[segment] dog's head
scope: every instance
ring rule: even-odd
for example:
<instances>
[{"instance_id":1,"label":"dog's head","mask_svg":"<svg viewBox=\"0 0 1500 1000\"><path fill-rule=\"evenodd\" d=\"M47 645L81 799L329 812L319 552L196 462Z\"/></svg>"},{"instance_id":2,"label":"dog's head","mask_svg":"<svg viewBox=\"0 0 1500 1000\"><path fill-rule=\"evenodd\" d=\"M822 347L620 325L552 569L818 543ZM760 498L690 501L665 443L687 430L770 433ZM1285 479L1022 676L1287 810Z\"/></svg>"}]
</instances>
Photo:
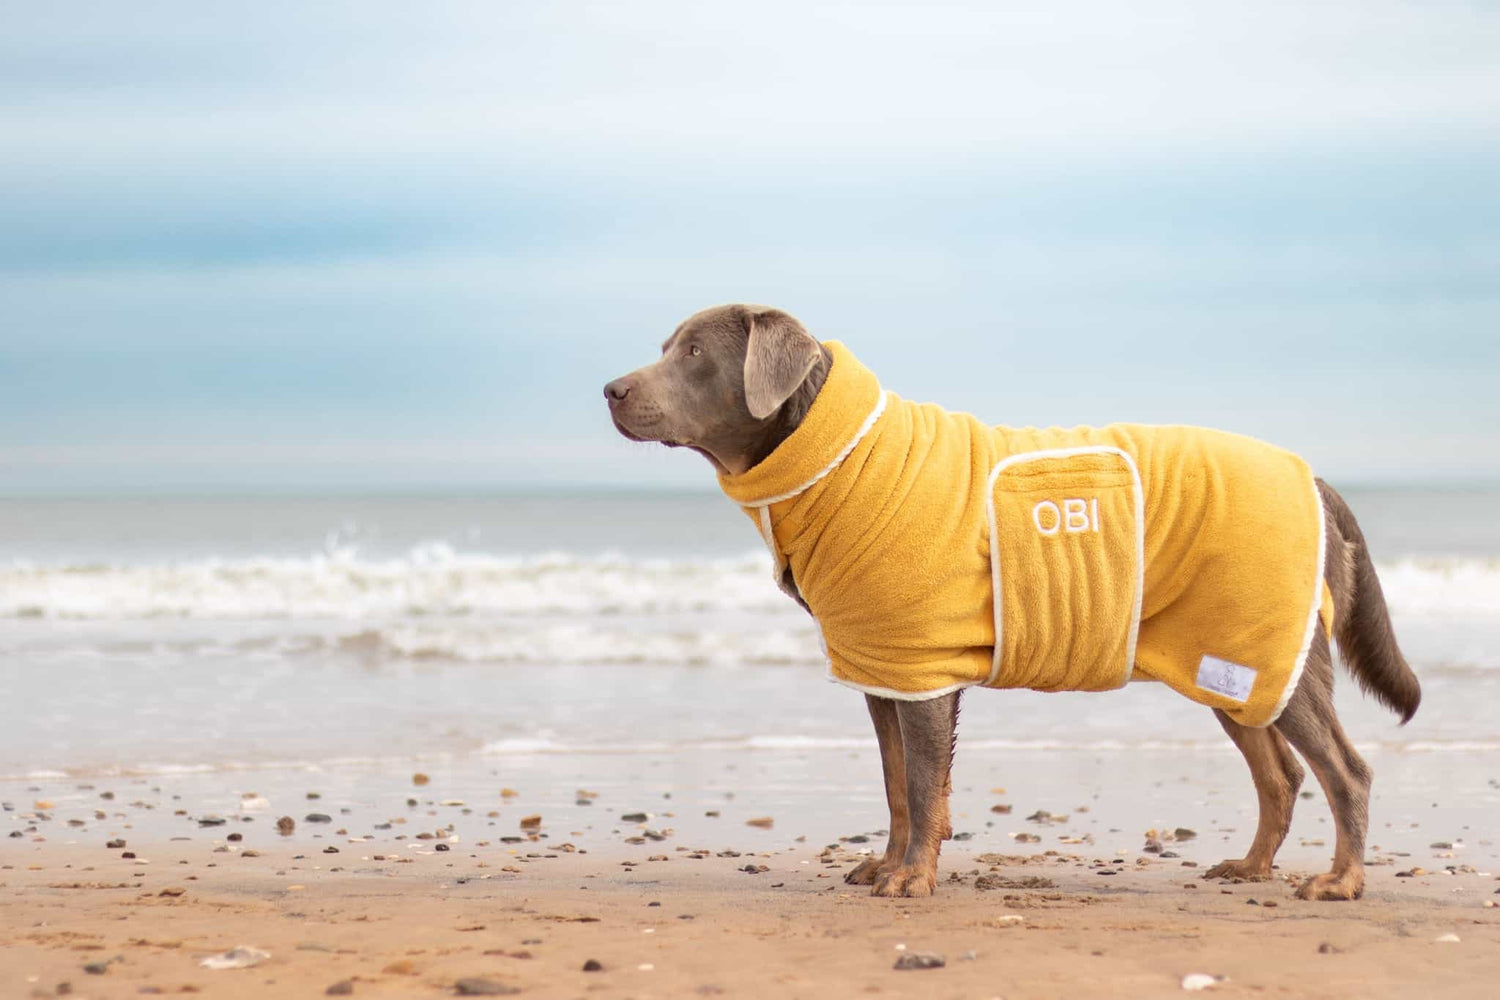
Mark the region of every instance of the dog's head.
<instances>
[{"instance_id":1,"label":"dog's head","mask_svg":"<svg viewBox=\"0 0 1500 1000\"><path fill-rule=\"evenodd\" d=\"M829 365L826 351L796 319L781 310L735 303L698 312L679 325L663 345L661 359L606 384L604 391L615 427L627 438L693 448L708 457L722 472L739 473L755 465L795 428L815 396Z\"/></svg>"}]
</instances>

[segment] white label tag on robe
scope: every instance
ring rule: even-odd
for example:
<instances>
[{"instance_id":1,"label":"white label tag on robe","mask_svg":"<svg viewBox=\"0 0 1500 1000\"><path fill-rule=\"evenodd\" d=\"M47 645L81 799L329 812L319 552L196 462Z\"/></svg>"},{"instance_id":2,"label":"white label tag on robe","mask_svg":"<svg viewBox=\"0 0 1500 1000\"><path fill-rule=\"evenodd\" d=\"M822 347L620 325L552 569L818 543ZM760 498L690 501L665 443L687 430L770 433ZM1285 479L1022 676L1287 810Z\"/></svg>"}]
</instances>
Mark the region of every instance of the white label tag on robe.
<instances>
[{"instance_id":1,"label":"white label tag on robe","mask_svg":"<svg viewBox=\"0 0 1500 1000\"><path fill-rule=\"evenodd\" d=\"M1258 673L1253 669L1211 656L1205 655L1200 662L1196 680L1197 686L1240 702L1247 702Z\"/></svg>"}]
</instances>

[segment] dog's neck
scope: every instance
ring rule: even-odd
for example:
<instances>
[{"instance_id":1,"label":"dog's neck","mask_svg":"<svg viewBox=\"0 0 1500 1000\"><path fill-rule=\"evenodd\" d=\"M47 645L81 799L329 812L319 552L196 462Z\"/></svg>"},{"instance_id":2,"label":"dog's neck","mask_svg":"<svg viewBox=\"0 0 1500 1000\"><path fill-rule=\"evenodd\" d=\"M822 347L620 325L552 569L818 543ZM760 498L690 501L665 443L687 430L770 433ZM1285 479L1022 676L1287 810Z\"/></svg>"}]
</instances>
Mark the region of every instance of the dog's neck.
<instances>
[{"instance_id":1,"label":"dog's neck","mask_svg":"<svg viewBox=\"0 0 1500 1000\"><path fill-rule=\"evenodd\" d=\"M832 363L832 354L823 346L813 368L799 386L770 420L744 456L744 471L754 467L771 455L779 446L793 434L803 421L825 382Z\"/></svg>"},{"instance_id":2,"label":"dog's neck","mask_svg":"<svg viewBox=\"0 0 1500 1000\"><path fill-rule=\"evenodd\" d=\"M792 395L766 421L732 432L726 439L707 444L691 444L687 445L708 459L719 473L729 475L740 475L762 462L797 430L823 387L832 364L832 356L827 348L821 348L820 355L813 368Z\"/></svg>"}]
</instances>

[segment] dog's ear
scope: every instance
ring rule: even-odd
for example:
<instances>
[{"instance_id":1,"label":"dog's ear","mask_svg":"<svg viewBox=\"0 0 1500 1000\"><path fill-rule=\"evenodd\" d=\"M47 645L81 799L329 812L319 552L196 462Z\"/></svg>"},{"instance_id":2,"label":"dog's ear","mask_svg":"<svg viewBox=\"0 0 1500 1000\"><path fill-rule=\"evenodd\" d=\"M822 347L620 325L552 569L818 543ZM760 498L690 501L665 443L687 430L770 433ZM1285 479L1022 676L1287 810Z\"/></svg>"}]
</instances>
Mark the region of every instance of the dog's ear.
<instances>
[{"instance_id":1,"label":"dog's ear","mask_svg":"<svg viewBox=\"0 0 1500 1000\"><path fill-rule=\"evenodd\" d=\"M751 415L757 419L764 419L776 411L796 390L811 371L821 355L820 343L794 318L781 310L751 308L746 311L744 321L748 339L744 368L744 382L746 401Z\"/></svg>"}]
</instances>

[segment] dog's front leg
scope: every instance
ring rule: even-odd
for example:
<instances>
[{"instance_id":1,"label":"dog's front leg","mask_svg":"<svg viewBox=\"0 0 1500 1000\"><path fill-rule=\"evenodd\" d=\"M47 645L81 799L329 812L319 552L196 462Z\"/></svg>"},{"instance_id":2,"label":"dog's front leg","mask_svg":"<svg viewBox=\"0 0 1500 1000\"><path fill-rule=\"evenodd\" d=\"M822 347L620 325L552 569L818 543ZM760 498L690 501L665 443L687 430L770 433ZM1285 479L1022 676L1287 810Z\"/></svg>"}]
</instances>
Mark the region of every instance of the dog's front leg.
<instances>
[{"instance_id":1,"label":"dog's front leg","mask_svg":"<svg viewBox=\"0 0 1500 1000\"><path fill-rule=\"evenodd\" d=\"M927 896L934 891L941 841L952 835L949 814L950 777L960 693L955 692L941 697L920 701L901 701L896 703L903 749L909 828L906 850L897 866L880 871L872 892L880 897Z\"/></svg>"},{"instance_id":2,"label":"dog's front leg","mask_svg":"<svg viewBox=\"0 0 1500 1000\"><path fill-rule=\"evenodd\" d=\"M881 873L895 869L902 861L907 849L909 829L908 801L905 763L897 704L894 700L866 695L868 709L875 728L881 753L884 782L889 811L888 840L884 856L868 858L846 875L845 880L848 884L872 885Z\"/></svg>"}]
</instances>

